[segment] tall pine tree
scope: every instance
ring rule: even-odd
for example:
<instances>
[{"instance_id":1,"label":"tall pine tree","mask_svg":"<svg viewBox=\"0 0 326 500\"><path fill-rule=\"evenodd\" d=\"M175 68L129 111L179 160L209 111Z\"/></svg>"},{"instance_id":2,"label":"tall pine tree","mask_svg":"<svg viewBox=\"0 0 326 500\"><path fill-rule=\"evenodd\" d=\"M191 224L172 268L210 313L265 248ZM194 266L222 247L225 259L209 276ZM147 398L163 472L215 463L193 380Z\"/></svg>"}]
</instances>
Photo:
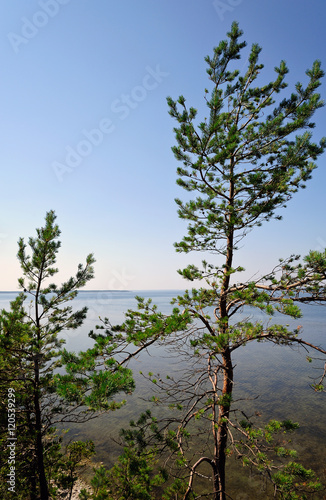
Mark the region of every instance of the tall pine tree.
<instances>
[{"instance_id":1,"label":"tall pine tree","mask_svg":"<svg viewBox=\"0 0 326 500\"><path fill-rule=\"evenodd\" d=\"M202 281L202 287L188 291L176 300L184 311L174 310L175 325L179 314L189 326L181 332L170 323L168 328L164 327L164 320L156 310L140 301L140 311L129 311L124 327L128 331L139 331L161 322L163 343L173 345L173 351L186 356L191 370L183 377L164 381L159 377L151 378L159 392L155 402L168 401L174 409L174 414L161 425L168 427L169 444L182 468L180 473L184 479L184 499L195 498L196 479L203 474L200 468L204 465L211 470L212 497L216 500L226 500L226 458L231 449L246 464L250 464L267 473L278 493L286 498L297 498L295 491L309 491L320 488L310 471L291 461L279 474L277 462L272 460L271 453L287 456L294 454L289 450L277 449L272 440L272 434L296 428L291 422L272 422L263 429L254 430L250 421L242 418L241 410L232 401L234 382L233 353L253 341L267 341L281 345L301 345L325 355L326 349L311 344L301 337L299 329L294 331L283 325L271 324L270 318L276 311L293 318L301 317L300 303L323 303L326 299L326 252L313 251L303 258L292 256L280 262L269 273L249 281L241 281L242 266L234 266L234 258L240 241L254 228L274 218L281 219L279 211L311 177L317 158L325 151L326 139L317 144L312 140L313 114L324 105L317 90L324 74L317 60L307 72L308 84L296 83L294 91L283 98L278 97L287 87L285 80L288 70L284 60L275 69L275 80L258 87L256 81L262 78L263 65L258 61L261 49L257 44L252 45L246 71L241 72L235 67L247 42L240 40L242 32L235 21L228 35L215 49L212 57L206 57L208 78L212 89L204 91L208 117L198 123L196 108L187 106L185 96L175 100L168 98L169 113L177 122L175 133L177 144L173 149L176 159L183 164L178 169L178 184L188 192L187 201L176 200L179 216L188 222L187 234L175 247L178 252L202 252L215 257L211 262L203 261L201 266L191 265L178 272L188 281ZM250 306L266 312L266 321L237 320L235 315L243 311L244 306ZM202 455L197 442L195 451L190 436L196 427L204 442ZM322 374L316 390L322 390Z\"/></svg>"},{"instance_id":2,"label":"tall pine tree","mask_svg":"<svg viewBox=\"0 0 326 500\"><path fill-rule=\"evenodd\" d=\"M64 347L63 333L81 326L87 314L87 306L75 311L70 303L78 293L93 277L94 256L88 255L84 266L79 264L76 274L61 285L57 285L52 281L58 270L55 266L60 243L60 232L54 211L50 211L46 214L44 227L37 229L36 237L28 239L28 246L21 237L18 243L18 259L24 275L18 281L22 291L10 305L10 309L0 311L0 445L1 457L0 472L2 477L7 477L9 464L8 446L8 389L15 395L16 434L15 449L15 495L18 500L46 500L54 495L58 485L62 486L64 480L71 490L74 481L71 460L63 457L56 431L56 424L84 423L104 412L112 411L121 407L125 401L120 399L121 393L130 394L135 388L131 370L126 367L130 359L152 344L161 333L161 329L135 332L127 335L112 327L107 319L88 334L94 343L87 351L77 353L68 351ZM71 444L78 450L88 452L88 444L78 442ZM0 486L0 494L7 495L9 486L3 481Z\"/></svg>"},{"instance_id":3,"label":"tall pine tree","mask_svg":"<svg viewBox=\"0 0 326 500\"><path fill-rule=\"evenodd\" d=\"M29 238L28 243L31 254L28 254L26 242L20 237L18 244L18 259L24 275L19 280L19 286L23 290L11 304L9 311L3 310L0 316L0 362L1 422L1 454L4 459L0 469L5 478L8 472L7 449L8 428L6 420L8 393L9 388L15 391L16 427L16 490L16 497L47 500L52 490L51 477L54 456L61 457L56 451L55 426L58 422L84 422L93 417L101 409L111 409L120 406L109 399L121 391L130 392L134 386L130 370L122 368L113 373L108 366L99 377L97 363L98 349L84 353L84 365L81 370L71 368L73 363L65 367L65 375L54 372L77 355L61 350L65 340L58 334L81 326L86 316L87 307L74 311L70 303L76 296L79 289L85 286L93 277L93 254L87 256L85 265L79 265L75 276L70 278L60 286L51 281L58 271L55 265L60 243L59 239L60 232L54 211L46 213L44 228L37 229L36 238ZM3 494L8 493L7 484L2 484Z\"/></svg>"}]
</instances>

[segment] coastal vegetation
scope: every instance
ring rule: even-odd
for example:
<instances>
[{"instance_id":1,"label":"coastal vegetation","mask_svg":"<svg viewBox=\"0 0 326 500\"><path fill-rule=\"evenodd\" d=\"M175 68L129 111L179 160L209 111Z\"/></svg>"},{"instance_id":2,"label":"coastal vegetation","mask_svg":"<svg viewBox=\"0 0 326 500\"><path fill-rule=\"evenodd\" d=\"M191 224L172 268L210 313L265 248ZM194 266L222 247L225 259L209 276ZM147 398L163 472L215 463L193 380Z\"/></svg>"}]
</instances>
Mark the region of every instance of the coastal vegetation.
<instances>
[{"instance_id":1,"label":"coastal vegetation","mask_svg":"<svg viewBox=\"0 0 326 500\"><path fill-rule=\"evenodd\" d=\"M90 332L90 336L96 340L92 348L78 354L67 351L64 347L65 342L60 333L79 328L87 316L87 307L74 311L70 304L77 294L93 277L94 256L89 254L84 265L79 264L75 275L59 286L52 281L58 270L55 266L60 245L60 232L54 211L50 211L46 214L44 227L38 228L36 237L28 239L29 255L25 241L20 237L18 244L18 258L23 274L19 281L21 292L10 305L10 310L1 310L0 323L0 364L1 426L0 442L1 456L6 457L9 444L13 446L12 466L15 473L13 492L15 498L25 500L56 498L62 488L71 489L76 479L75 469L94 452L91 443L76 442L70 443L67 450L62 450L60 437L56 431L57 425L67 426L71 423L84 423L104 412L114 411L124 404L121 394L130 394L135 388L131 370L124 366L133 355L129 348L126 354L126 344L121 336L106 332L106 336ZM3 498L9 498L8 483L3 480L0 489ZM6 478L9 462L5 459L1 464L1 476ZM146 340L138 340L135 354L147 346ZM9 423L8 403L10 399L12 412ZM131 345L134 340L130 337L128 341ZM119 354L119 362L114 358Z\"/></svg>"},{"instance_id":2,"label":"coastal vegetation","mask_svg":"<svg viewBox=\"0 0 326 500\"><path fill-rule=\"evenodd\" d=\"M154 421L148 426L148 443L155 442L155 453L171 453L164 461L171 476L176 478L174 485L182 499L199 498L201 491L196 488L196 482L205 478L210 487L207 497L216 500L226 500L226 460L232 453L247 467L254 467L271 481L275 495L286 499L303 498L322 487L314 474L295 461L295 451L279 444L276 434L290 432L299 425L288 420L266 422L264 426L257 426L256 419L246 415L238 402L234 401L234 353L252 342L265 342L287 346L302 346L315 353L325 355L326 350L305 340L300 331L271 321L276 312L296 320L301 317L300 304L322 304L326 299L326 251L312 251L304 257L293 255L275 262L269 272L248 281L241 278L245 269L239 262L239 245L250 231L273 219L281 219L280 210L307 182L316 166L315 162L324 151L326 144L325 137L318 144L312 141L313 115L324 104L317 91L324 75L319 60L306 72L307 84L297 83L291 93L284 96L288 68L283 60L275 70L275 80L256 86L263 77L263 65L259 61L261 49L257 43L251 47L246 70L241 73L235 65L247 43L241 40L242 32L235 21L228 35L214 50L212 57L206 57L207 71L211 90L205 89L206 110L200 120L197 109L188 106L185 97L167 99L170 114L177 124L174 130L177 144L172 148L176 158L183 165L177 169L178 183L187 193L186 201L176 200L179 218L188 221L187 234L175 245L177 252L201 252L206 255L201 267L192 264L178 272L188 281L203 284L175 298L174 323L164 326L167 319L150 303L138 298L138 311L128 311L125 322L120 328L128 334L143 334L150 329L161 332L160 343L171 346L188 364L189 369L178 379L169 376L165 379L152 373L147 374L155 389L154 403L171 408L171 415ZM234 320L247 306L265 313L266 320L252 321L245 317ZM321 370L320 376L313 385L315 391L322 391L325 370ZM178 317L188 324L180 331ZM150 431L150 425L154 425L155 433Z\"/></svg>"}]
</instances>

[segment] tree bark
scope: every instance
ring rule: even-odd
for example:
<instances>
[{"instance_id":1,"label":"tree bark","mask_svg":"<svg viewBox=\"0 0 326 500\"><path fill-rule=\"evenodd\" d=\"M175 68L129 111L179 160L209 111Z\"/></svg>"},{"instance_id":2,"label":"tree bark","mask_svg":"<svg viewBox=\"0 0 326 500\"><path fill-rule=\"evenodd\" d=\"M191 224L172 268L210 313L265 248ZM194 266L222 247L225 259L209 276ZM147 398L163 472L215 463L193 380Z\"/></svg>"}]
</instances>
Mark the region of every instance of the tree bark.
<instances>
[{"instance_id":1,"label":"tree bark","mask_svg":"<svg viewBox=\"0 0 326 500\"><path fill-rule=\"evenodd\" d=\"M38 472L40 487L41 500L48 500L49 496L47 479L46 477L44 463L44 452L42 436L42 428L41 411L39 393L39 369L38 360L35 360L35 379L34 400L35 414L36 448L36 455Z\"/></svg>"},{"instance_id":2,"label":"tree bark","mask_svg":"<svg viewBox=\"0 0 326 500\"><path fill-rule=\"evenodd\" d=\"M233 385L233 369L230 349L228 343L221 353L223 364L223 385L221 399L221 404L219 405L218 420L218 427L216 439L215 454L216 473L214 479L214 500L226 500L225 481L226 475L225 471L226 461L226 452L228 433L228 424L227 420L229 415ZM230 283L230 272L232 268L234 245L234 231L231 220L233 215L232 211L234 202L234 182L232 178L234 165L231 160L230 171L231 177L229 191L229 199L230 211L228 216L229 222L229 229L227 242L225 268L224 269L224 276L222 284L219 308L220 312L220 319L223 321L220 328L220 335L226 334L228 329L227 294Z\"/></svg>"},{"instance_id":3,"label":"tree bark","mask_svg":"<svg viewBox=\"0 0 326 500\"><path fill-rule=\"evenodd\" d=\"M229 415L231 400L233 385L233 370L230 349L226 348L223 354L223 365L224 373L223 378L222 403L219 407L217 441L217 447L215 459L217 473L215 477L214 486L216 493L214 500L226 500L225 478L226 478L225 470L226 460L226 452L228 433L228 424L226 419L228 419Z\"/></svg>"}]
</instances>

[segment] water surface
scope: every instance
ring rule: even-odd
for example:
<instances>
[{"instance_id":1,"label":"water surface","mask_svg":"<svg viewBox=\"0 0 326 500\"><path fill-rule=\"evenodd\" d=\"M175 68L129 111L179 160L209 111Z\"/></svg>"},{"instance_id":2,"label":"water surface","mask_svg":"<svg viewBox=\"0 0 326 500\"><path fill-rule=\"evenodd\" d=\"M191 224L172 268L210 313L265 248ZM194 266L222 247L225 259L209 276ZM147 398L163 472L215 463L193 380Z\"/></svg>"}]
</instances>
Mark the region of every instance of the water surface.
<instances>
[{"instance_id":1,"label":"water surface","mask_svg":"<svg viewBox=\"0 0 326 500\"><path fill-rule=\"evenodd\" d=\"M242 399L241 403L236 403L248 414L258 413L257 422L263 424L271 419L282 419L290 418L300 423L300 429L291 435L293 447L298 451L301 462L307 467L313 468L326 485L326 450L325 393L315 393L309 385L322 371L323 361L307 363L305 350L286 346L279 346L268 343L253 342L234 352L235 378L234 399ZM183 364L178 362L173 353L162 348L152 347L148 352L130 364L136 381L136 389L133 395L127 396L127 403L122 409L102 416L85 424L70 425L69 437L94 440L97 452L96 460L109 466L113 464L121 450L111 437L116 438L121 427L127 427L130 419L136 419L141 412L149 408L155 413L156 409L147 401L153 393L152 386L138 373L141 371L159 373L162 378L183 369ZM108 317L113 325L124 320L124 312L129 308L136 308L135 296L152 297L161 312L168 313L171 309L170 300L181 292L173 291L82 291L72 304L75 309L88 306L88 315L84 325L79 330L62 333L67 349L78 352L91 346L93 342L88 336L88 332L99 322L99 317ZM255 474L251 475L231 459L229 465L229 474L230 490L236 500L259 499L270 498L271 493ZM303 317L296 321L277 315L272 321L287 323L293 328L301 324L304 339L315 344L325 346L326 309L322 306L314 306L303 305ZM0 292L0 308L7 307L16 294L8 292ZM243 312L245 317L251 316L253 320L263 319L263 314L248 308ZM313 498L326 498L321 494Z\"/></svg>"}]
</instances>

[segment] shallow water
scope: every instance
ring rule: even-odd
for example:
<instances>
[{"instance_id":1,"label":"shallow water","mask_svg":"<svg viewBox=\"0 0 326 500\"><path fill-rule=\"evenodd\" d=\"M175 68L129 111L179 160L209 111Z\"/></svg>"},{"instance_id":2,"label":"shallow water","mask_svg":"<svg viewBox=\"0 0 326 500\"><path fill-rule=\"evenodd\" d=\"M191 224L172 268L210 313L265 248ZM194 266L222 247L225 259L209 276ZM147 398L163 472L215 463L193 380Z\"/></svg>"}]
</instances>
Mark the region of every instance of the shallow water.
<instances>
[{"instance_id":1,"label":"shallow water","mask_svg":"<svg viewBox=\"0 0 326 500\"><path fill-rule=\"evenodd\" d=\"M270 419L282 419L290 418L300 423L300 429L291 435L292 445L299 453L299 460L306 466L315 470L326 485L326 448L325 393L315 393L309 385L314 377L318 377L323 363L319 361L310 364L306 360L306 352L286 346L276 346L272 344L254 342L234 352L235 378L234 399L245 399L237 404L248 414L253 414L256 410L261 416L256 419L262 425ZM130 420L135 418L147 408L153 409L147 400L152 394L152 386L140 375L138 371L160 373L162 377L184 367L162 348L151 348L148 355L144 355L130 364L136 381L136 389L133 395L127 397L127 403L122 409L100 417L85 424L70 426L69 438L80 439L92 439L95 443L97 452L96 459L109 466L115 461L121 450L111 437L116 438L121 427L127 427ZM171 310L170 301L178 292L167 291L115 292L92 291L80 293L74 303L76 309L86 306L90 309L86 322L80 330L63 333L67 349L77 351L83 350L92 345L92 341L88 336L88 332L99 322L98 318L108 316L112 324L122 322L124 311L137 305L133 297L137 294L147 297L151 297L161 311L167 313ZM272 492L255 474L251 475L249 470L243 468L231 458L228 464L228 481L233 500L250 500L272 498ZM280 316L274 318L275 322L289 323L291 327L302 325L304 340L325 346L326 308L303 305L302 310L305 316L297 321L286 319ZM15 295L2 292L0 296L0 308L6 307ZM255 313L254 319L262 319L262 313ZM252 315L253 311L248 308L245 315ZM312 498L326 498L323 493Z\"/></svg>"}]
</instances>

